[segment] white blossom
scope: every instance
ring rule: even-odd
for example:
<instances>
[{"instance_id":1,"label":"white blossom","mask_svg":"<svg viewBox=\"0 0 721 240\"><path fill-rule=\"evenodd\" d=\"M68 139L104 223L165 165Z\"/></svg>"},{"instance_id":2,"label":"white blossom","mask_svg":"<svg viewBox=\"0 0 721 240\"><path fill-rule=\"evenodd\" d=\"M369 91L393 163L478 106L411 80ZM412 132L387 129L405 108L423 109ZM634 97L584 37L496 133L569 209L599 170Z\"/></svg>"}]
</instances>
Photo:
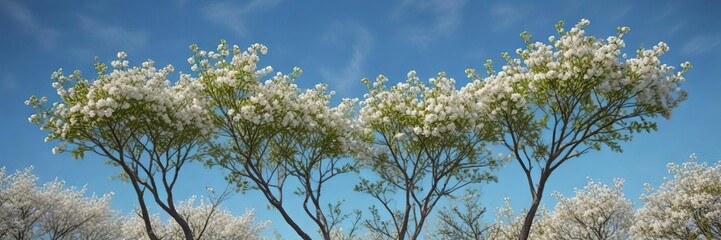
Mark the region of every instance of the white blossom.
<instances>
[{"instance_id":1,"label":"white blossom","mask_svg":"<svg viewBox=\"0 0 721 240\"><path fill-rule=\"evenodd\" d=\"M556 191L553 195L558 199L558 203L553 211L549 214L547 230L545 235L550 239L594 239L599 240L604 239L609 240L614 239L618 240L629 239L629 232L633 219L633 203L624 197L622 190L623 180L619 179L614 179L614 186L610 187L599 182L595 182L589 178L588 183L583 189L575 189L575 196L570 198L565 197Z\"/></svg>"},{"instance_id":2,"label":"white blossom","mask_svg":"<svg viewBox=\"0 0 721 240\"><path fill-rule=\"evenodd\" d=\"M63 101L53 104L48 113L31 116L29 121L40 124L43 129L50 131L49 139L71 140L81 131L91 128L103 126L110 122L122 123L126 125L151 124L168 132L175 132L182 135L206 135L211 132L212 126L206 108L206 98L202 95L203 85L188 75L181 75L179 80L172 82L166 78L173 70L172 64L160 69L155 68L153 60L147 60L139 67L116 66L114 70L109 73L100 75L98 79L92 82L84 79L76 72L64 78L60 69L53 74L55 81L53 86L58 92ZM36 107L41 108L42 101L31 98L28 103ZM53 154L65 151L65 146L61 144L53 149ZM119 61L127 56L124 52L118 53ZM75 81L73 86L69 81L60 79L71 79Z\"/></svg>"},{"instance_id":3,"label":"white blossom","mask_svg":"<svg viewBox=\"0 0 721 240\"><path fill-rule=\"evenodd\" d=\"M121 222L116 212L110 209L109 203L112 193L99 197L94 195L90 197L85 196L87 188L78 189L74 187L66 188L63 180L54 180L41 186L37 185L37 178L32 173L33 168L29 167L24 170L7 175L4 168L0 168L0 239L118 239L123 236L120 230Z\"/></svg>"},{"instance_id":4,"label":"white blossom","mask_svg":"<svg viewBox=\"0 0 721 240\"><path fill-rule=\"evenodd\" d=\"M489 231L488 239L509 240L519 239L521 228L527 211L523 210L518 214L512 209L509 197L504 199L504 200L505 205L496 209L496 219ZM544 206L540 206L536 214L533 225L528 239L550 240L552 239L543 234L546 232L549 224L548 216L549 212Z\"/></svg>"},{"instance_id":5,"label":"white blossom","mask_svg":"<svg viewBox=\"0 0 721 240\"><path fill-rule=\"evenodd\" d=\"M635 239L721 239L721 161L711 166L704 162L697 162L693 154L691 160L681 164L668 164L668 170L674 177L665 179L660 188L654 189L646 183L647 194L642 195L643 206L636 213L632 231Z\"/></svg>"},{"instance_id":6,"label":"white blossom","mask_svg":"<svg viewBox=\"0 0 721 240\"><path fill-rule=\"evenodd\" d=\"M294 131L312 134L319 133L331 136L338 136L337 146L345 157L352 155L363 157L368 148L360 139L366 132L353 117L359 99L343 99L339 105L331 108L330 101L335 92L326 93L328 86L324 84L317 84L314 88L303 90L295 83L295 78L301 74L302 70L296 67L291 74L285 74L278 72L269 79L263 82L259 80L274 70L269 66L257 70L258 54L264 54L268 51L265 46L258 44L253 44L244 52L237 51L230 59L217 59L215 64L207 63L203 70L208 74L202 74L198 82L203 82L206 88L229 87L241 92L248 101L239 101L225 111L225 116L239 126L254 126L255 128L270 129L277 131ZM224 41L218 46L219 51L226 51L226 45Z\"/></svg>"},{"instance_id":7,"label":"white blossom","mask_svg":"<svg viewBox=\"0 0 721 240\"><path fill-rule=\"evenodd\" d=\"M494 117L503 112L512 111L522 112L529 111L525 100L529 94L533 95L550 82L554 82L556 88L560 89L566 86L571 86L573 81L589 82L595 86L592 90L602 99L620 91L630 91L638 105L658 107L661 114L668 118L673 108L686 99L687 93L678 87L684 80L683 74L692 66L687 62L681 64L681 71L674 72L675 68L661 63L659 58L670 49L663 41L649 49L640 49L634 58L621 57L621 50L626 46L621 36L631 30L627 27L620 27L618 35L609 37L605 40L586 35L584 27L590 24L589 20L583 19L567 32L558 37L552 35L548 40L550 44L539 42L530 42L526 49L517 50L522 59L514 59L507 55L503 55L508 62L500 71L485 78L478 76L472 68L468 70L469 76L476 80L463 89L478 100L484 109L483 113L487 113ZM521 98L510 99L514 93L519 94Z\"/></svg>"},{"instance_id":8,"label":"white blossom","mask_svg":"<svg viewBox=\"0 0 721 240\"><path fill-rule=\"evenodd\" d=\"M440 73L437 78L429 79L430 86L420 82L414 71L409 71L408 80L397 84L389 89L382 89L388 79L381 75L371 84L369 80L365 80L371 88L370 93L365 95L365 100L361 102L362 108L360 112L359 120L366 126L379 126L391 124L391 121L402 123L406 127L404 132L391 133L398 139L403 136L410 137L414 136L437 137L449 134L453 135L468 132L481 132L487 130L484 126L487 121L484 114L480 114L483 105L476 102L469 92L455 89L455 79L447 78L444 73Z\"/></svg>"},{"instance_id":9,"label":"white blossom","mask_svg":"<svg viewBox=\"0 0 721 240\"><path fill-rule=\"evenodd\" d=\"M198 197L192 195L188 200L180 202L177 206L179 214L181 214L191 227L192 232L196 238L205 239L226 239L249 240L257 240L268 239L260 236L260 232L264 230L270 223L269 221L253 223L255 212L252 210L246 210L245 214L238 216L233 215L230 211L223 209L200 198L199 204L196 205ZM174 221L170 220L163 222L158 215L154 215L151 219L156 234L164 239L177 240L185 239L182 231L178 224ZM125 223L123 226L123 232L125 232L125 239L142 239L147 238L145 231L144 223L137 213L133 213L125 218Z\"/></svg>"}]
</instances>

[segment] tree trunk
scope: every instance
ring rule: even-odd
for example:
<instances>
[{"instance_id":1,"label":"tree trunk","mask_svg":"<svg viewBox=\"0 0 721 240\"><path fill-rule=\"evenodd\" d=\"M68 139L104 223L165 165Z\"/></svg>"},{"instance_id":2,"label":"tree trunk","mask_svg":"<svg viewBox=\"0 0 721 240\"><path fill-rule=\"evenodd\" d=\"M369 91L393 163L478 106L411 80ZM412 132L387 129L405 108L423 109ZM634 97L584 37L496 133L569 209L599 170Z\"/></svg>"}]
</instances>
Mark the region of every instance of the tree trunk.
<instances>
[{"instance_id":1,"label":"tree trunk","mask_svg":"<svg viewBox=\"0 0 721 240\"><path fill-rule=\"evenodd\" d=\"M542 199L544 190L545 189L545 185L551 173L551 171L542 170L538 185L536 189L535 195L533 195L533 200L532 204L527 213L524 219L524 221L519 238L519 240L527 240L529 237L534 218Z\"/></svg>"},{"instance_id":2,"label":"tree trunk","mask_svg":"<svg viewBox=\"0 0 721 240\"><path fill-rule=\"evenodd\" d=\"M143 219L144 224L146 229L146 233L151 240L159 240L159 239L155 234L153 230L151 222L149 213L143 197L143 193L139 188L136 183L133 182L133 185L136 190L137 195L141 211L141 216Z\"/></svg>"},{"instance_id":3,"label":"tree trunk","mask_svg":"<svg viewBox=\"0 0 721 240\"><path fill-rule=\"evenodd\" d=\"M311 239L295 222L287 213L283 207L279 204L275 204L273 200L269 199L268 199L275 208L280 212L284 219L294 230L302 239L307 240L311 240Z\"/></svg>"},{"instance_id":4,"label":"tree trunk","mask_svg":"<svg viewBox=\"0 0 721 240\"><path fill-rule=\"evenodd\" d=\"M189 226L189 225L186 220L181 217L177 212L173 212L175 213L169 213L171 216L181 228L183 233L186 240L194 240L194 237L192 231Z\"/></svg>"},{"instance_id":5,"label":"tree trunk","mask_svg":"<svg viewBox=\"0 0 721 240\"><path fill-rule=\"evenodd\" d=\"M150 216L144 198L144 192L138 184L136 179L131 177L131 183L136 193L137 198L139 203L141 212L141 216L143 220L147 235L150 240L157 240L161 239L156 236L151 223ZM122 166L125 172L131 176L132 172L128 166L122 163L121 167Z\"/></svg>"},{"instance_id":6,"label":"tree trunk","mask_svg":"<svg viewBox=\"0 0 721 240\"><path fill-rule=\"evenodd\" d=\"M521 233L519 237L519 240L526 240L528 239L535 215L540 204L541 197L542 196L538 195L539 197L535 199L534 200L524 219L523 225L521 231Z\"/></svg>"},{"instance_id":7,"label":"tree trunk","mask_svg":"<svg viewBox=\"0 0 721 240\"><path fill-rule=\"evenodd\" d=\"M405 202L406 204L402 222L398 234L398 240L404 240L408 230L409 219L411 212L411 201L410 203L411 198L410 191L413 191L413 187L411 181L410 180L406 180L406 191ZM394 213L390 213L391 215Z\"/></svg>"}]
</instances>

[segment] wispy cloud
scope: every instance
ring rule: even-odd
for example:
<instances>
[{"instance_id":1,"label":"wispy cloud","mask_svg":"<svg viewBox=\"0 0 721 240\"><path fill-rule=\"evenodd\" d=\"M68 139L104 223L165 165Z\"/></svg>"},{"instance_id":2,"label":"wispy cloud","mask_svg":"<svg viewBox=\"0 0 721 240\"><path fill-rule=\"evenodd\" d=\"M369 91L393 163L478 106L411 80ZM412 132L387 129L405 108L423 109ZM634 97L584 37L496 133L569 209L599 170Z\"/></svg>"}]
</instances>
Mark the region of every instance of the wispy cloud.
<instances>
[{"instance_id":1,"label":"wispy cloud","mask_svg":"<svg viewBox=\"0 0 721 240\"><path fill-rule=\"evenodd\" d=\"M0 90L4 90L5 91L10 92L14 91L18 89L18 84L15 75L9 72L5 72L0 79Z\"/></svg>"},{"instance_id":2,"label":"wispy cloud","mask_svg":"<svg viewBox=\"0 0 721 240\"><path fill-rule=\"evenodd\" d=\"M49 49L53 48L57 43L57 39L60 35L58 31L42 25L28 8L20 3L9 0L0 0L0 12L2 12L4 16L15 22L20 31L33 36L44 48Z\"/></svg>"},{"instance_id":3,"label":"wispy cloud","mask_svg":"<svg viewBox=\"0 0 721 240\"><path fill-rule=\"evenodd\" d=\"M687 41L682 47L680 51L682 54L693 55L700 55L706 53L714 52L718 52L718 50L721 46L721 36L717 35L710 36L708 35L703 35L701 36L697 36Z\"/></svg>"},{"instance_id":4,"label":"wispy cloud","mask_svg":"<svg viewBox=\"0 0 721 240\"><path fill-rule=\"evenodd\" d=\"M398 5L392 16L406 25L402 31L407 40L414 45L425 47L438 39L456 31L462 22L463 16L463 8L466 3L466 0L407 0ZM428 21L413 22L406 19L411 16L428 16Z\"/></svg>"},{"instance_id":5,"label":"wispy cloud","mask_svg":"<svg viewBox=\"0 0 721 240\"><path fill-rule=\"evenodd\" d=\"M78 15L78 18L80 23L81 29L91 36L110 47L114 48L116 50L131 50L144 47L148 41L147 33L141 30L132 30L119 26L106 23L90 18L90 17Z\"/></svg>"},{"instance_id":6,"label":"wispy cloud","mask_svg":"<svg viewBox=\"0 0 721 240\"><path fill-rule=\"evenodd\" d=\"M676 35L677 32L687 26L687 22L684 20L680 20L676 22L668 26L667 25L666 35L669 36Z\"/></svg>"},{"instance_id":7,"label":"wispy cloud","mask_svg":"<svg viewBox=\"0 0 721 240\"><path fill-rule=\"evenodd\" d=\"M278 4L281 0L252 0L243 5L232 1L212 3L202 8L201 11L205 18L217 24L223 25L228 28L234 33L238 35L242 35L246 33L246 17L255 12L271 8Z\"/></svg>"},{"instance_id":8,"label":"wispy cloud","mask_svg":"<svg viewBox=\"0 0 721 240\"><path fill-rule=\"evenodd\" d=\"M651 24L654 26L662 26L668 30L664 30L664 34L667 36L671 36L676 35L679 30L681 30L689 25L689 19L679 16L685 13L678 10L684 7L685 2L681 1L667 1L661 6L650 17L645 19L646 24Z\"/></svg>"},{"instance_id":9,"label":"wispy cloud","mask_svg":"<svg viewBox=\"0 0 721 240\"><path fill-rule=\"evenodd\" d=\"M175 0L176 4L180 7L184 6L188 1L189 0Z\"/></svg>"},{"instance_id":10,"label":"wispy cloud","mask_svg":"<svg viewBox=\"0 0 721 240\"><path fill-rule=\"evenodd\" d=\"M342 66L338 66L334 69L324 68L320 69L320 73L324 80L329 82L333 81L333 88L342 93L352 90L351 88L354 84L359 83L360 78L362 77L361 72L373 43L373 38L368 29L360 25L351 23L333 23L323 36L325 40L335 45L342 46L351 46L348 61Z\"/></svg>"},{"instance_id":11,"label":"wispy cloud","mask_svg":"<svg viewBox=\"0 0 721 240\"><path fill-rule=\"evenodd\" d=\"M619 21L623 19L633 10L634 6L630 3L626 3L626 5L623 5L617 6L617 8L610 12L610 16L613 21Z\"/></svg>"},{"instance_id":12,"label":"wispy cloud","mask_svg":"<svg viewBox=\"0 0 721 240\"><path fill-rule=\"evenodd\" d=\"M522 20L525 15L529 12L529 9L526 7L516 5L512 5L507 3L497 3L490 8L490 14L493 18L494 22L494 30L500 30L505 29L509 27Z\"/></svg>"},{"instance_id":13,"label":"wispy cloud","mask_svg":"<svg viewBox=\"0 0 721 240\"><path fill-rule=\"evenodd\" d=\"M682 20L674 16L678 16L679 12L679 8L681 8L685 3L681 1L675 2L677 1L667 1L650 17L645 20L650 23L655 23L667 19Z\"/></svg>"}]
</instances>

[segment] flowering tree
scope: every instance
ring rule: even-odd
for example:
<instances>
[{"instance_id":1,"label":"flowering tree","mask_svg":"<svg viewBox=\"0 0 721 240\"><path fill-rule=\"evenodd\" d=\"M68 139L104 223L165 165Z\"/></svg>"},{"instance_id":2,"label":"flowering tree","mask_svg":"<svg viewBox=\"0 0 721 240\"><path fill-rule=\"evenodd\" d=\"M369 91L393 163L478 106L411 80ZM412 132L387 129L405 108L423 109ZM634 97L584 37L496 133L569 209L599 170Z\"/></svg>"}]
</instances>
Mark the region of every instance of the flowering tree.
<instances>
[{"instance_id":1,"label":"flowering tree","mask_svg":"<svg viewBox=\"0 0 721 240\"><path fill-rule=\"evenodd\" d=\"M271 222L265 222L253 224L254 210L249 210L244 214L240 216L235 216L230 212L220 208L218 203L223 202L216 199L200 199L199 204L195 205L198 197L194 196L185 201L181 201L178 205L178 211L187 221L191 228L192 232L196 234L196 239L226 239L249 240L256 240L267 239L259 236L261 231ZM177 240L184 239L184 234L177 222L170 220L164 224L157 215L153 215L151 219L159 236L163 239ZM138 231L143 228L143 222L141 217L136 213L125 218L125 222L123 229L125 239L142 239L147 237L146 231Z\"/></svg>"},{"instance_id":2,"label":"flowering tree","mask_svg":"<svg viewBox=\"0 0 721 240\"><path fill-rule=\"evenodd\" d=\"M575 196L571 198L567 198L559 193L553 194L559 201L554 210L548 217L548 224L544 235L549 239L575 239L616 240L629 239L629 231L633 222L633 203L624 197L622 190L623 180L619 179L615 179L613 188L595 181L588 179L588 185L581 189L575 189Z\"/></svg>"},{"instance_id":3,"label":"flowering tree","mask_svg":"<svg viewBox=\"0 0 721 240\"><path fill-rule=\"evenodd\" d=\"M189 199L179 204L178 211L187 219L193 231L199 233L198 238L209 239L227 239L250 240L255 240L266 239L259 236L261 231L265 229L270 223L269 221L256 224L252 223L255 213L252 209L246 211L242 216L234 216L231 212L219 208L220 201L211 199L207 201L202 198L196 206L196 199L195 195ZM182 239L182 231L176 222L169 222L172 239Z\"/></svg>"},{"instance_id":4,"label":"flowering tree","mask_svg":"<svg viewBox=\"0 0 721 240\"><path fill-rule=\"evenodd\" d=\"M698 163L693 154L690 161L679 165L672 163L668 165L669 172L673 174L673 178L667 178L658 189L653 189L646 183L648 194L642 195L641 199L644 204L636 213L632 231L635 239L721 239L721 161L709 167L706 163Z\"/></svg>"},{"instance_id":5,"label":"flowering tree","mask_svg":"<svg viewBox=\"0 0 721 240\"><path fill-rule=\"evenodd\" d=\"M600 150L604 145L615 151L622 151L619 142L631 140L634 133L656 130L656 123L651 119L659 115L669 118L673 109L686 99L687 93L679 88L685 72L692 66L688 63L681 64L682 70L675 72L673 67L661 63L659 57L668 51L668 46L662 42L650 49L638 49L636 57L630 58L620 52L625 45L622 36L629 31L629 27L619 27L617 35L601 40L586 35L584 29L590 22L584 19L568 31L564 30L562 21L555 27L561 37L549 36L550 45L531 41L530 33L521 33L527 48L516 50L522 59L512 59L507 53L502 54L508 63L497 74L492 71L490 60L486 65L490 77L482 78L472 69L467 70L468 75L476 80L465 89L477 96L484 108L478 113L486 113L502 128L501 143L510 150L512 155L523 171L527 181L532 200L522 228L521 239L527 238L550 175L568 160L579 157L592 150Z\"/></svg>"},{"instance_id":6,"label":"flowering tree","mask_svg":"<svg viewBox=\"0 0 721 240\"><path fill-rule=\"evenodd\" d=\"M257 70L258 54L265 54L268 48L256 43L243 52L238 46L230 47L222 40L216 52L199 50L195 45L190 47L196 54L188 60L199 73L199 82L203 84L205 93L210 100L212 118L221 141L211 143L208 151L211 157L208 163L229 170L228 181L237 184L239 189L251 188L262 192L271 206L275 208L302 239L311 239L308 234L286 210L283 195L288 193L284 189L287 179L297 188L293 193L303 198L302 207L307 216L317 227L324 239L329 239L331 234L340 222L348 218L350 214L342 214L340 210L341 202L325 205L321 198L322 188L333 177L356 170L356 163L343 159L366 149L363 143L368 135L352 118L357 99L344 99L337 107L329 107L333 92L326 93L326 85L319 84L313 89L303 91L293 81L302 71L296 67L291 75L277 74L263 83L259 79L273 70L269 67Z\"/></svg>"},{"instance_id":7,"label":"flowering tree","mask_svg":"<svg viewBox=\"0 0 721 240\"><path fill-rule=\"evenodd\" d=\"M37 179L32 173L32 166L22 171L7 175L4 168L0 169L0 239L118 239L122 236L120 230L121 223L116 212L109 209L109 201L112 194L101 196L84 197L86 189L65 188L64 181L56 180L46 183L40 187L36 185Z\"/></svg>"},{"instance_id":8,"label":"flowering tree","mask_svg":"<svg viewBox=\"0 0 721 240\"><path fill-rule=\"evenodd\" d=\"M109 205L112 194L107 194L100 197L95 196L85 197L86 189L66 188L63 181L56 180L37 186L37 178L32 173L32 167L7 175L4 168L0 168L0 239L146 239L149 233L145 230L145 220L140 212L123 218L118 212L111 209ZM235 216L230 212L220 208L220 204L227 195L227 191L219 195L201 199L197 205L195 196L177 204L177 211L188 223L196 239L237 239L242 240L263 239L259 234L270 222L265 222L257 224L253 223L254 211L248 210L244 215ZM151 215L150 219L156 235L162 239L185 239L184 232L177 222L170 218L165 224L158 215Z\"/></svg>"},{"instance_id":9,"label":"flowering tree","mask_svg":"<svg viewBox=\"0 0 721 240\"><path fill-rule=\"evenodd\" d=\"M629 231L633 222L633 203L624 197L622 190L623 180L616 179L612 188L589 179L588 185L583 188L575 190L576 195L569 199L558 193L553 194L559 201L553 211L542 210L537 214L529 239L552 239L556 240L569 239L629 239ZM448 210L441 211L439 217L439 228L437 234L433 237L440 239L518 239L524 218L515 214L507 198L505 207L497 209L497 218L495 224L483 224L480 219L485 210L478 205L479 196L476 192L463 198L463 208L454 206Z\"/></svg>"},{"instance_id":10,"label":"flowering tree","mask_svg":"<svg viewBox=\"0 0 721 240\"><path fill-rule=\"evenodd\" d=\"M37 178L30 173L30 169L7 176L3 167L0 171L0 201L1 212L0 221L0 236L19 239L28 239L33 237L33 226L39 222L45 210L37 208L38 206L43 207L43 205L36 203L39 199L32 197L38 195L36 185Z\"/></svg>"},{"instance_id":11,"label":"flowering tree","mask_svg":"<svg viewBox=\"0 0 721 240\"><path fill-rule=\"evenodd\" d=\"M149 236L147 231L145 228L146 217L142 216L142 213L136 210L128 216L123 216L123 223L121 226L121 231L123 232L123 236L127 239L145 239ZM157 237L161 239L165 239L167 235L168 228L163 222L158 214L153 214L148 217L149 221L153 227L153 232Z\"/></svg>"},{"instance_id":12,"label":"flowering tree","mask_svg":"<svg viewBox=\"0 0 721 240\"><path fill-rule=\"evenodd\" d=\"M85 152L90 151L108 159L109 163L122 169L119 178L130 182L135 190L147 233L150 239L158 239L153 230L146 204L146 194L181 226L186 239L193 239L193 234L185 219L179 214L174 204L173 191L181 170L189 160L193 159L199 142L209 134L212 126L205 107L204 97L200 96L203 86L186 75L181 75L180 79L172 85L167 77L173 70L171 64L161 69L156 69L152 60L144 61L141 67L129 67L125 52L119 52L117 60L112 62L113 72L107 73L107 65L96 62L97 80L91 82L81 76L80 70L65 77L60 69L51 76L55 81L52 85L61 99L50 106L44 106L46 98L31 97L26 103L41 111L30 117L30 121L39 125L41 129L50 132L45 141L57 140L61 143L53 149L53 153L63 152L67 143L76 147L70 151L73 157L83 157Z\"/></svg>"},{"instance_id":13,"label":"flowering tree","mask_svg":"<svg viewBox=\"0 0 721 240\"><path fill-rule=\"evenodd\" d=\"M489 173L496 165L496 161L489 157L484 143L492 140L492 127L487 127L484 115L479 113L482 106L475 103L467 92L455 90L455 80L441 73L435 78L430 79L430 85L426 85L419 80L415 72L411 70L408 74L408 80L390 88L386 87L387 78L381 75L372 83L367 79L363 80L370 92L365 97L359 118L365 127L373 131L375 138L373 142L375 150L372 159L363 161L376 173L377 179L362 179L355 189L368 194L380 203L379 207L371 206L370 211L373 217L365 222L365 226L377 237L391 239L416 239L420 236L423 225L439 200L472 183L495 180ZM390 219L384 220L378 208L389 215ZM400 204L399 209L395 209L393 203Z\"/></svg>"}]
</instances>

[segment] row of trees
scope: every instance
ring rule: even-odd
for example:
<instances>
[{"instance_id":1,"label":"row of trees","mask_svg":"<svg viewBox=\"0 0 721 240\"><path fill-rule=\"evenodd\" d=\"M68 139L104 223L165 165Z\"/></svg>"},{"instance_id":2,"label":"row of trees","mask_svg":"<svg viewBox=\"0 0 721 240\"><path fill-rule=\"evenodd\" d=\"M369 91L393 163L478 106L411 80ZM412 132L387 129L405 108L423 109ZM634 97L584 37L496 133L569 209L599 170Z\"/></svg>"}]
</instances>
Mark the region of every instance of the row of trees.
<instances>
[{"instance_id":1,"label":"row of trees","mask_svg":"<svg viewBox=\"0 0 721 240\"><path fill-rule=\"evenodd\" d=\"M143 239L147 238L143 220L137 211L124 216L109 206L112 194L86 196L86 188L65 187L63 180L54 180L39 186L37 182L38 178L33 175L32 167L8 175L4 168L0 168L0 239L88 239ZM258 235L270 222L253 223L254 213L251 209L241 216L235 216L228 211L220 208L219 204L227 194L213 195L206 199L193 196L188 200L179 202L177 212L186 219L192 230L199 238L210 239L263 239ZM158 214L151 216L151 221L159 237L163 239L184 239L183 231L175 221L162 221Z\"/></svg>"},{"instance_id":2,"label":"row of trees","mask_svg":"<svg viewBox=\"0 0 721 240\"><path fill-rule=\"evenodd\" d=\"M575 196L569 198L557 193L552 193L558 202L552 211L541 206L530 234L531 239L609 239L717 239L721 237L721 161L712 166L697 162L693 155L690 161L680 164L669 164L668 169L673 176L664 180L660 187L655 189L646 183L647 193L641 196L642 208L635 210L632 201L623 196L623 179L615 179L612 187L589 179L585 188L575 190ZM64 181L56 180L37 186L37 178L32 175L30 168L7 175L3 167L0 174L0 239L142 239L147 236L142 219L137 212L124 216L108 207L111 194L87 197L85 188L64 187ZM470 190L449 207L438 212L436 225L425 237L431 239L518 239L524 215L517 215L510 206L510 200L506 198L506 206L496 209L496 220L490 223L483 220L486 209L481 206L480 196L476 190ZM243 216L233 216L230 212L219 208L219 198L201 199L197 205L195 196L185 201L180 202L178 211L186 218L193 232L199 234L197 238L212 239L263 239L259 234L269 222L253 223L253 210L247 211ZM162 222L157 214L151 219L161 239L183 239L183 232L175 221ZM334 239L349 239L341 232L335 231L330 236ZM369 228L366 234L355 239L373 238L373 230Z\"/></svg>"},{"instance_id":3,"label":"row of trees","mask_svg":"<svg viewBox=\"0 0 721 240\"><path fill-rule=\"evenodd\" d=\"M657 129L653 118L659 115L667 118L687 95L679 86L691 64L683 63L680 71L660 62L659 57L669 49L662 42L650 49L639 49L635 58L621 53L628 27L618 28L618 34L604 40L585 35L584 28L590 23L584 19L566 32L561 22L556 27L559 35L548 38L550 43L532 42L530 34L522 33L526 47L517 51L518 59L502 54L507 63L496 73L489 61L486 65L488 76L483 78L472 69L466 70L472 81L458 90L454 80L441 73L425 83L412 70L405 81L389 87L386 76L361 80L369 89L363 100L343 98L338 106L331 106L332 92L323 83L304 91L293 82L302 73L298 67L289 74L278 73L264 81L260 80L273 71L271 67L257 68L259 56L268 52L265 46L256 43L245 50L222 41L214 51L206 51L192 44L193 55L187 60L196 76L182 74L178 81L167 80L174 67L155 68L152 59L132 68L122 51L110 67L96 61L97 79L91 82L78 71L66 76L59 69L52 77L60 100L48 106L45 98L32 97L26 102L40 111L29 119L50 133L46 140L59 142L52 152L70 151L74 157L83 157L86 152L96 153L121 169L119 178L130 182L137 195L140 214L150 239L159 239L146 204L155 203L179 225L187 240L198 238L185 217L178 212L173 193L182 168L192 160L199 160L210 166L227 170L226 179L241 191L258 190L301 238L310 239L310 232L318 232L325 240L337 235L343 221L352 221L345 237L352 238L362 224L375 238L416 239L421 236L424 225L438 203L464 189L472 189L479 183L496 180L492 173L504 161L511 160L519 164L527 181L532 202L520 228L520 240L528 238L549 178L563 163L605 146L620 152L619 142L631 140L634 133ZM355 172L361 169L371 170L373 176L359 180L355 190L369 195L379 203L369 208L370 218L361 218L360 213L341 212L341 202L329 202L322 197L322 188L339 175ZM306 215L304 221L288 213L287 207L302 207ZM505 147L511 154L493 155L489 149L493 144ZM297 222L312 221L318 229L304 229ZM290 204L289 192L303 201Z\"/></svg>"}]
</instances>

